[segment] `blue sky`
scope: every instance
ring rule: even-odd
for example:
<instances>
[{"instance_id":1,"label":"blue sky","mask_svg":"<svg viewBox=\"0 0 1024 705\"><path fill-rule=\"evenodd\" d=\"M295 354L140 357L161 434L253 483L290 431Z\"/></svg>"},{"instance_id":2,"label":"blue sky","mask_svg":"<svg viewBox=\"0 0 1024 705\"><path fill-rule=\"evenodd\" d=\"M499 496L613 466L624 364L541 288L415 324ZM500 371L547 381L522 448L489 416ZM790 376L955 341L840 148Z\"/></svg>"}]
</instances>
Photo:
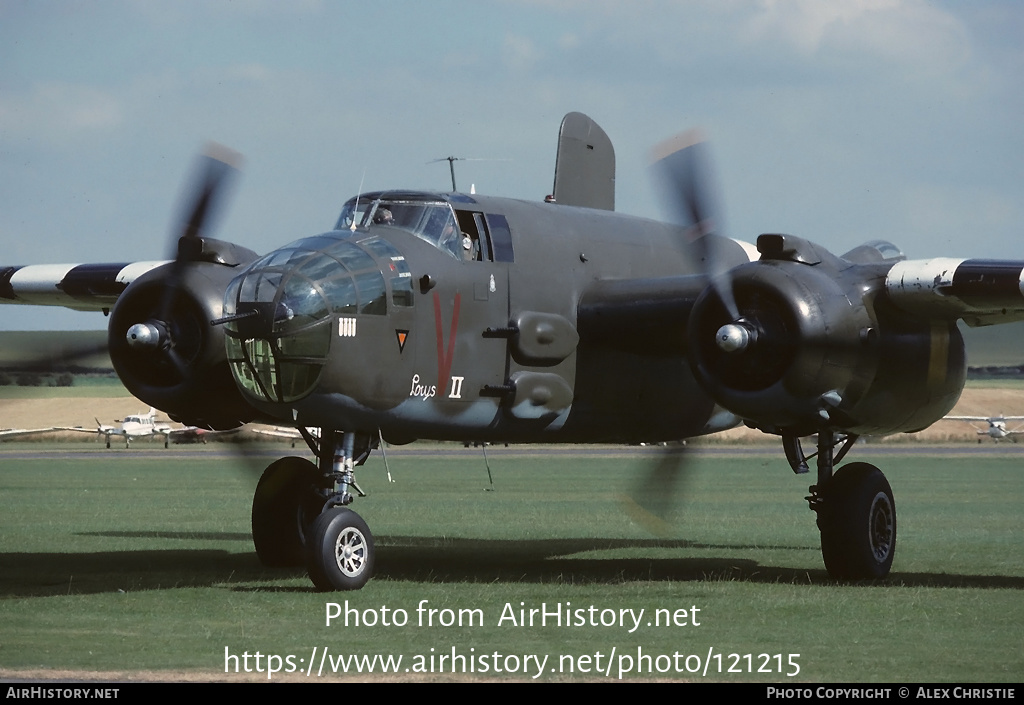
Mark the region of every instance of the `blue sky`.
<instances>
[{"instance_id":1,"label":"blue sky","mask_svg":"<svg viewBox=\"0 0 1024 705\"><path fill-rule=\"evenodd\" d=\"M456 164L460 186L495 195L539 200L551 187L557 127L566 111L585 111L605 128L617 149L619 211L657 216L646 157L653 143L696 125L710 135L728 234L752 241L760 232L788 232L812 239L839 253L871 238L891 239L911 257L948 256L1024 258L1024 4L1017 2L921 2L916 0L619 2L597 0L380 2L131 0L35 2L0 0L0 263L130 261L164 256L179 195L195 154L210 139L244 153L245 169L216 235L262 252L331 227L342 202L360 187L448 188L447 164L428 161L449 155L492 159ZM101 316L32 307L0 306L0 329L104 327Z\"/></svg>"}]
</instances>

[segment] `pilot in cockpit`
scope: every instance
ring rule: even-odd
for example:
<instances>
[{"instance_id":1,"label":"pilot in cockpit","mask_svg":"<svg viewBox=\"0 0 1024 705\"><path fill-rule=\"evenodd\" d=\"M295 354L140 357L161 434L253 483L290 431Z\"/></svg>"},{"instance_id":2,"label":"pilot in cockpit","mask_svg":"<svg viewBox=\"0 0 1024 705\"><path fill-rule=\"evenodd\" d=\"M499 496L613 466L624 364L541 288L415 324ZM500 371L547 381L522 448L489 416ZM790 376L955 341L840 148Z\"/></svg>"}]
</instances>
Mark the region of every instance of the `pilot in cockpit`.
<instances>
[{"instance_id":1,"label":"pilot in cockpit","mask_svg":"<svg viewBox=\"0 0 1024 705\"><path fill-rule=\"evenodd\" d=\"M445 223L442 229L439 239L439 245L442 249L446 250L456 257L460 257L460 246L461 238L453 220L449 218Z\"/></svg>"},{"instance_id":2,"label":"pilot in cockpit","mask_svg":"<svg viewBox=\"0 0 1024 705\"><path fill-rule=\"evenodd\" d=\"M385 207L379 207L375 212L373 218L373 224L394 225L394 218L391 210Z\"/></svg>"}]
</instances>

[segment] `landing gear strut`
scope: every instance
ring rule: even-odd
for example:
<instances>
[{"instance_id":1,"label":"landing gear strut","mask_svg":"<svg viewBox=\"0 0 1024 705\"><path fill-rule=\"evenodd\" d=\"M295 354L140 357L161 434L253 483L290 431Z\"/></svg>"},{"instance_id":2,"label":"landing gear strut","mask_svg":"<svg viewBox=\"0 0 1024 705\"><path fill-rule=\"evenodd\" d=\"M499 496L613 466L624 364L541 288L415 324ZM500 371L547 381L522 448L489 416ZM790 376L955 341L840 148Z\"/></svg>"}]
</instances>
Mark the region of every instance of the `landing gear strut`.
<instances>
[{"instance_id":1,"label":"landing gear strut","mask_svg":"<svg viewBox=\"0 0 1024 705\"><path fill-rule=\"evenodd\" d=\"M322 591L360 589L372 576L374 561L374 544L372 535L365 521L347 507L357 496L366 496L355 480L354 468L365 462L375 444L374 437L362 434L324 430L319 440L304 429L299 429L318 461L318 466L302 458L290 457L276 461L265 470L254 496L252 517L253 537L257 554L264 565L275 567L305 565L315 586Z\"/></svg>"},{"instance_id":2,"label":"landing gear strut","mask_svg":"<svg viewBox=\"0 0 1024 705\"><path fill-rule=\"evenodd\" d=\"M817 457L817 483L809 488L811 493L807 498L810 508L817 513L817 524L820 532L822 556L830 577L851 580L884 578L890 571L895 553L896 533L896 511L891 487L881 471L871 464L860 462L847 464L833 474L834 466L851 448L857 436L837 438L832 432L821 432L818 438L818 452L811 456L804 456L797 438L790 436L783 437L787 458L796 473L808 472L807 460ZM841 449L834 454L837 445Z\"/></svg>"}]
</instances>

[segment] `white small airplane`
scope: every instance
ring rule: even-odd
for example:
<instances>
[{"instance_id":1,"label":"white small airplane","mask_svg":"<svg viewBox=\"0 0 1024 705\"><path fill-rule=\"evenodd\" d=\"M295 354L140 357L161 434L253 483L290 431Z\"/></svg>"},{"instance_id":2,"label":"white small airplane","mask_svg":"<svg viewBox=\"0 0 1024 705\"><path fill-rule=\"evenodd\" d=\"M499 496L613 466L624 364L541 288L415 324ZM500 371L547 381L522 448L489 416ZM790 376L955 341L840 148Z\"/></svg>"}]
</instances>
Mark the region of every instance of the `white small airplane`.
<instances>
[{"instance_id":1,"label":"white small airplane","mask_svg":"<svg viewBox=\"0 0 1024 705\"><path fill-rule=\"evenodd\" d=\"M1007 428L1007 421L1024 421L1024 416L1000 416L991 417L969 416L949 416L943 417L947 420L965 421L975 427L979 436L987 435L996 441L1007 438L1015 434L1024 433L1024 424L1020 424L1011 429ZM979 422L987 422L987 428L981 428L974 425ZM980 437L977 442L983 442Z\"/></svg>"},{"instance_id":2,"label":"white small airplane","mask_svg":"<svg viewBox=\"0 0 1024 705\"><path fill-rule=\"evenodd\" d=\"M120 427L103 424L96 418L97 426L95 430L78 427L61 427L54 430L60 430L93 433L104 436L106 440L106 448L111 448L110 436L122 436L125 440L125 448L129 448L131 440L146 437L159 435L164 437L164 447L168 448L171 437L205 441L205 431L194 426L188 426L176 429L166 422L157 422L156 417L157 413L156 409L151 407L148 413L144 414L129 415L120 421Z\"/></svg>"}]
</instances>

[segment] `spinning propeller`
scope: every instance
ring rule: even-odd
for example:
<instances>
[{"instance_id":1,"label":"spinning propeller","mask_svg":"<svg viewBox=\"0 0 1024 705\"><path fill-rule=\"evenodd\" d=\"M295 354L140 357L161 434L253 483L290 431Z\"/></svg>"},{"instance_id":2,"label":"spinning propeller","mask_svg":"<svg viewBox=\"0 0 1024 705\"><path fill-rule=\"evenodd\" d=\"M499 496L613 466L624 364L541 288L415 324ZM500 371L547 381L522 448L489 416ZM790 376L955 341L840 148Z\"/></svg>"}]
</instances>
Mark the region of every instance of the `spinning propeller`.
<instances>
[{"instance_id":1,"label":"spinning propeller","mask_svg":"<svg viewBox=\"0 0 1024 705\"><path fill-rule=\"evenodd\" d=\"M730 243L716 233L722 221L714 196L715 190L707 144L699 130L689 130L659 144L651 151L653 176L670 222L683 227L683 238L680 244L699 265L715 293L726 308L733 322L740 321L740 316L733 293L729 274L730 268L726 250ZM692 455L687 445L660 449L647 472L643 473L631 489L628 510L632 517L652 533L665 536L669 530L674 511L692 475ZM722 327L718 335L725 338L724 345L741 346L747 343L740 338L747 330L740 324L734 323Z\"/></svg>"},{"instance_id":2,"label":"spinning propeller","mask_svg":"<svg viewBox=\"0 0 1024 705\"><path fill-rule=\"evenodd\" d=\"M236 427L251 417L251 411L241 398L226 364L224 330L210 326L210 321L223 315L223 291L237 272L236 266L255 260L256 254L242 247L206 236L237 172L240 155L220 145L210 145L198 161L181 202L179 221L172 233L173 261L136 279L119 298L111 314L108 339L112 363L131 393L166 411L173 419L204 428L219 430Z\"/></svg>"},{"instance_id":3,"label":"spinning propeller","mask_svg":"<svg viewBox=\"0 0 1024 705\"><path fill-rule=\"evenodd\" d=\"M655 450L655 456L649 459L650 467L636 478L629 490L625 508L627 514L651 534L666 538L671 532L672 524L676 517L676 510L691 478L691 453L687 445L661 447Z\"/></svg>"},{"instance_id":4,"label":"spinning propeller","mask_svg":"<svg viewBox=\"0 0 1024 705\"><path fill-rule=\"evenodd\" d=\"M202 250L203 236L218 206L223 203L226 189L236 176L240 155L220 145L212 144L199 159L195 171L197 177L191 181L182 200L180 224L173 235L169 256L172 260L159 304L146 321L130 325L126 335L127 346L151 356L151 360L171 369L182 379L188 374L189 363L197 353L197 331L187 316L182 318L177 304L188 266Z\"/></svg>"}]
</instances>

